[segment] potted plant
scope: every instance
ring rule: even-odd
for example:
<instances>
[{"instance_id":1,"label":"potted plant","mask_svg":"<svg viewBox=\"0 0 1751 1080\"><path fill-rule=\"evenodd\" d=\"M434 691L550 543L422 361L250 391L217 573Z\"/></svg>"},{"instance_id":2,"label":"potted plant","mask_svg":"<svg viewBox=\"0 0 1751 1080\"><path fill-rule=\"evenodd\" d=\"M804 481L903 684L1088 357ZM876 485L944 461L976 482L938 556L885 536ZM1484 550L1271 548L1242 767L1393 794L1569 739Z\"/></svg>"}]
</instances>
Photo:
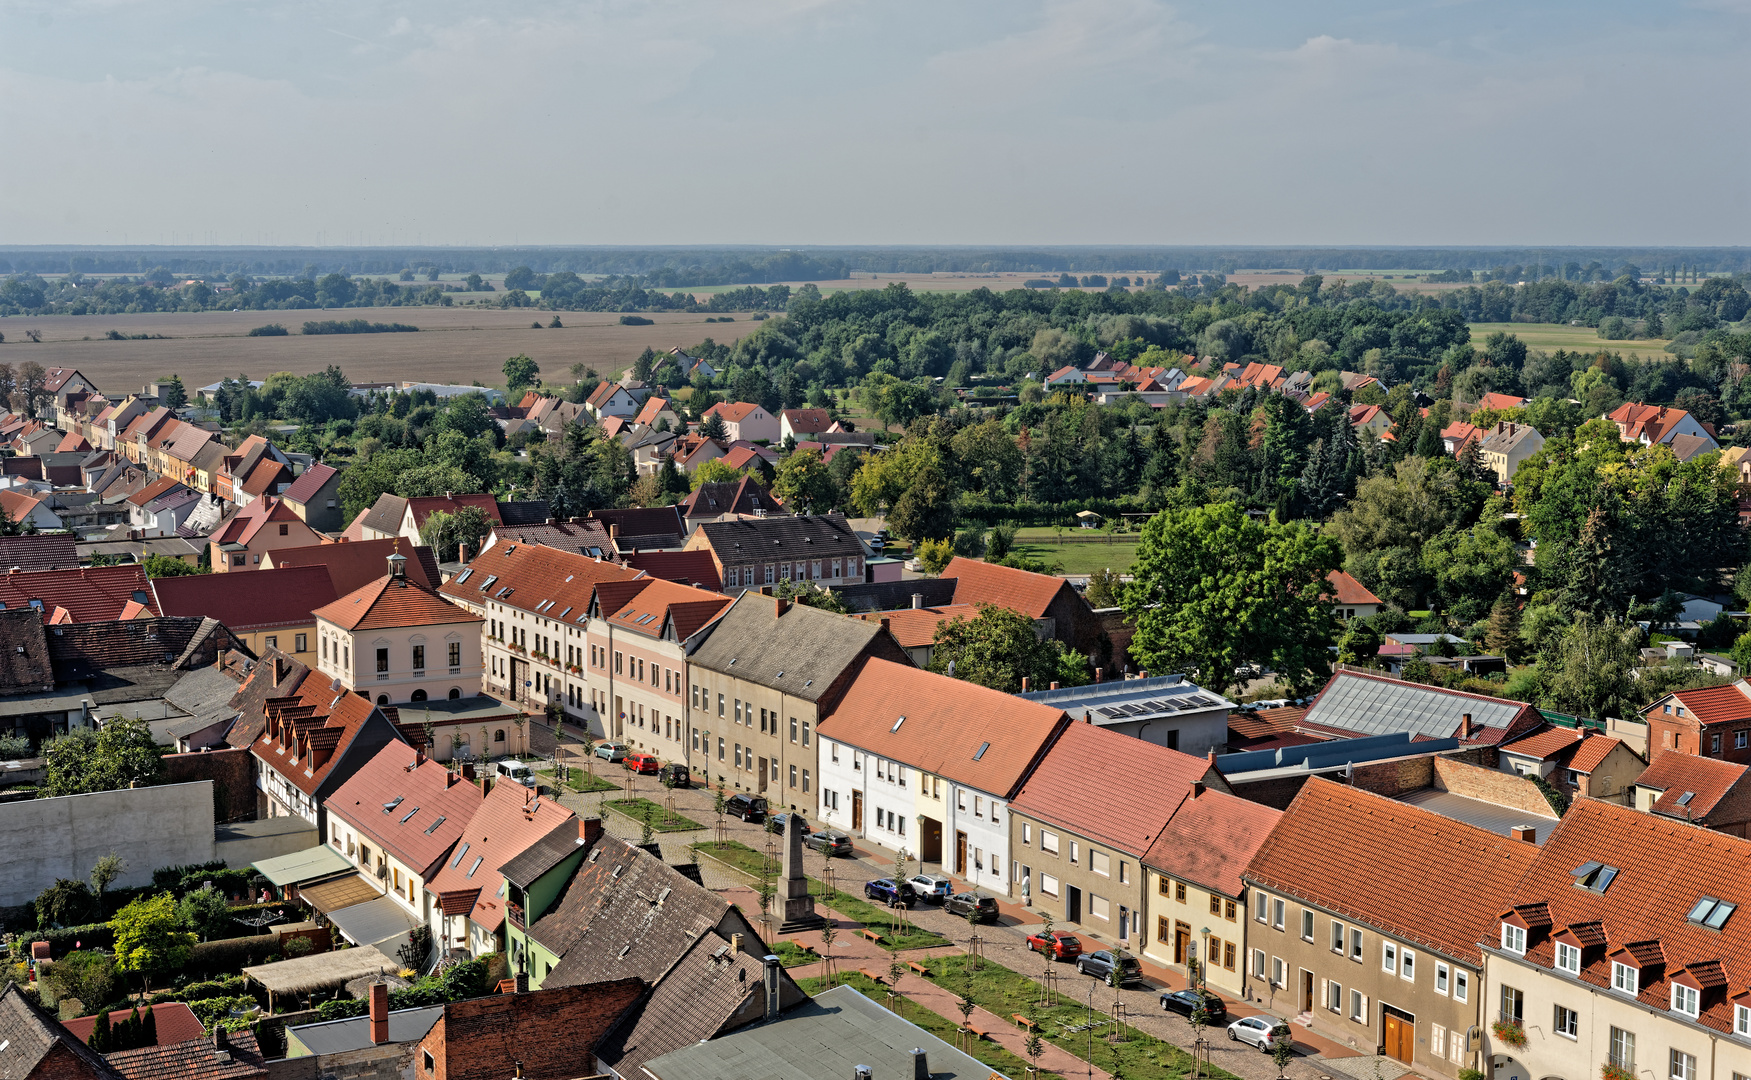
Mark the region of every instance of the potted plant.
<instances>
[{"instance_id":1,"label":"potted plant","mask_svg":"<svg viewBox=\"0 0 1751 1080\"><path fill-rule=\"evenodd\" d=\"M1617 1065L1607 1062L1601 1066L1601 1080L1636 1080L1631 1072Z\"/></svg>"},{"instance_id":2,"label":"potted plant","mask_svg":"<svg viewBox=\"0 0 1751 1080\"><path fill-rule=\"evenodd\" d=\"M1492 1023L1492 1033L1497 1041L1516 1049L1524 1049L1527 1045L1527 1038L1521 1022L1504 1019L1498 1019Z\"/></svg>"}]
</instances>

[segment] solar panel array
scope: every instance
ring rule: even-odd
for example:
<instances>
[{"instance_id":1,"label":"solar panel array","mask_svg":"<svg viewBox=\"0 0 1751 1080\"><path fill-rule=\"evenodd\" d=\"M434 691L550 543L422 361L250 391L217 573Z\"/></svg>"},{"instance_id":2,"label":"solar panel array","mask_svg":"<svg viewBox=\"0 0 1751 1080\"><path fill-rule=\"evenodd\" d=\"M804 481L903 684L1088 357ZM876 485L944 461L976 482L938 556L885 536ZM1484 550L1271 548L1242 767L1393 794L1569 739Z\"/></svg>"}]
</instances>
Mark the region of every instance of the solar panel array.
<instances>
[{"instance_id":1,"label":"solar panel array","mask_svg":"<svg viewBox=\"0 0 1751 1080\"><path fill-rule=\"evenodd\" d=\"M1519 712L1522 703L1457 696L1428 686L1360 677L1341 672L1306 716L1306 721L1367 734L1407 732L1435 737L1449 736L1458 728L1464 713L1470 713L1478 726L1506 727Z\"/></svg>"},{"instance_id":2,"label":"solar panel array","mask_svg":"<svg viewBox=\"0 0 1751 1080\"><path fill-rule=\"evenodd\" d=\"M1101 707L1095 710L1102 716L1112 720L1121 720L1151 716L1156 716L1219 706L1221 700L1200 694L1194 694L1174 698L1141 700Z\"/></svg>"}]
</instances>

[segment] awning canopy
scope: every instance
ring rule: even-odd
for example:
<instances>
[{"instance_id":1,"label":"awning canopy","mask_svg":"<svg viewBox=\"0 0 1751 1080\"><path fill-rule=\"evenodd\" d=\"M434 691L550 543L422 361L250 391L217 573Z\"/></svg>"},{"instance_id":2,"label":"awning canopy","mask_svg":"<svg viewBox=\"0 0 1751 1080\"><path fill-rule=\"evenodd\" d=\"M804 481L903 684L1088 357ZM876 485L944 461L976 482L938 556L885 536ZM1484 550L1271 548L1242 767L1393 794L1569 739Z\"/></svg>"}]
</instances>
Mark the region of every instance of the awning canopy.
<instances>
[{"instance_id":1,"label":"awning canopy","mask_svg":"<svg viewBox=\"0 0 1751 1080\"><path fill-rule=\"evenodd\" d=\"M329 912L328 917L335 927L349 940L358 945L378 946L386 952L397 949L408 940L409 933L421 925L418 919L408 913L389 897L383 896L368 902Z\"/></svg>"},{"instance_id":2,"label":"awning canopy","mask_svg":"<svg viewBox=\"0 0 1751 1080\"><path fill-rule=\"evenodd\" d=\"M299 884L340 873L352 869L352 863L344 856L324 844L301 851L258 861L251 865L276 887Z\"/></svg>"},{"instance_id":3,"label":"awning canopy","mask_svg":"<svg viewBox=\"0 0 1751 1080\"><path fill-rule=\"evenodd\" d=\"M323 914L332 916L336 911L378 898L383 895L358 874L354 873L334 880L299 888L300 898Z\"/></svg>"},{"instance_id":4,"label":"awning canopy","mask_svg":"<svg viewBox=\"0 0 1751 1080\"><path fill-rule=\"evenodd\" d=\"M273 993L307 993L341 986L354 978L396 972L400 966L398 962L374 948L354 948L330 952L314 953L288 960L243 968L243 973Z\"/></svg>"}]
</instances>

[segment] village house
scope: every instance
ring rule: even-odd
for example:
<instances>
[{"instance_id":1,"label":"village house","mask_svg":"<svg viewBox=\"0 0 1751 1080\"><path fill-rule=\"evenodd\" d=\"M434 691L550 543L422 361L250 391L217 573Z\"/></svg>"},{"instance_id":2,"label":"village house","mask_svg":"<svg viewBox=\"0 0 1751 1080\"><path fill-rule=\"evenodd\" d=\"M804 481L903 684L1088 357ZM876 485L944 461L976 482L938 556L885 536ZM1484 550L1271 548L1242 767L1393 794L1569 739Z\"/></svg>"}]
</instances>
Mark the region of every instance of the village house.
<instances>
[{"instance_id":1,"label":"village house","mask_svg":"<svg viewBox=\"0 0 1751 1080\"><path fill-rule=\"evenodd\" d=\"M1379 598L1348 573L1341 570L1329 572L1327 579L1331 587L1330 593L1334 601L1334 615L1345 620L1371 617L1379 613L1383 606Z\"/></svg>"},{"instance_id":2,"label":"village house","mask_svg":"<svg viewBox=\"0 0 1751 1080\"><path fill-rule=\"evenodd\" d=\"M323 532L339 532L345 525L339 501L340 472L331 466L319 462L311 465L284 491L283 498L292 511L314 529Z\"/></svg>"},{"instance_id":3,"label":"village house","mask_svg":"<svg viewBox=\"0 0 1751 1080\"><path fill-rule=\"evenodd\" d=\"M735 590L792 581L809 581L825 586L863 580L865 548L842 514L822 515L788 515L703 522L685 542L685 550L709 550L726 590Z\"/></svg>"},{"instance_id":4,"label":"village house","mask_svg":"<svg viewBox=\"0 0 1751 1080\"><path fill-rule=\"evenodd\" d=\"M1201 759L1211 752L1225 752L1228 735L1228 717L1235 704L1186 680L1183 675L1146 676L1099 682L1085 686L1024 690L1018 697L1065 711L1071 718L1141 741L1190 754Z\"/></svg>"},{"instance_id":5,"label":"village house","mask_svg":"<svg viewBox=\"0 0 1751 1080\"><path fill-rule=\"evenodd\" d=\"M1698 756L1671 750L1656 751L1651 762L1630 784L1630 806L1643 812L1664 816L1744 838L1751 830L1751 767L1743 763Z\"/></svg>"},{"instance_id":6,"label":"village house","mask_svg":"<svg viewBox=\"0 0 1751 1080\"><path fill-rule=\"evenodd\" d=\"M1479 451L1484 465L1496 474L1498 484L1504 486L1511 484L1515 472L1522 463L1542 449L1545 439L1532 425L1507 421L1498 421L1479 442Z\"/></svg>"},{"instance_id":7,"label":"village house","mask_svg":"<svg viewBox=\"0 0 1751 1080\"><path fill-rule=\"evenodd\" d=\"M620 384L604 381L586 399L585 406L589 413L599 421L612 417L631 418L638 414L645 395Z\"/></svg>"},{"instance_id":8,"label":"village house","mask_svg":"<svg viewBox=\"0 0 1751 1080\"><path fill-rule=\"evenodd\" d=\"M214 574L259 570L264 555L271 550L312 545L322 542L322 537L279 498L272 496L255 500L225 521L208 538L211 568Z\"/></svg>"},{"instance_id":9,"label":"village house","mask_svg":"<svg viewBox=\"0 0 1751 1080\"><path fill-rule=\"evenodd\" d=\"M779 420L758 403L740 402L720 402L707 409L701 419L717 416L723 421L728 441L767 442L778 442L781 437Z\"/></svg>"},{"instance_id":10,"label":"village house","mask_svg":"<svg viewBox=\"0 0 1751 1080\"><path fill-rule=\"evenodd\" d=\"M821 774L820 821L892 852L903 851L965 881L970 888L1010 897L1020 893L1008 862L1012 849L1009 805L1069 721L1062 710L1018 699L991 689L880 658L867 659L837 704L824 715L817 733Z\"/></svg>"},{"instance_id":11,"label":"village house","mask_svg":"<svg viewBox=\"0 0 1751 1080\"><path fill-rule=\"evenodd\" d=\"M263 705L265 723L260 726L261 734L249 745L257 765L258 817L301 817L326 835L326 801L330 795L387 744L408 741L383 712L364 699L321 678L303 678L287 696L267 699ZM274 657L267 667L275 687L294 670L288 662Z\"/></svg>"},{"instance_id":12,"label":"village house","mask_svg":"<svg viewBox=\"0 0 1751 1080\"><path fill-rule=\"evenodd\" d=\"M1577 1075L1581 1066L1615 1075L1667 1077L1671 1080L1726 1080L1751 1073L1751 986L1736 960L1751 950L1751 926L1735 914L1751 886L1751 843L1665 816L1583 799L1557 825L1518 882L1499 900L1496 917L1480 936L1487 960L1482 990L1484 1059L1495 1076Z\"/></svg>"},{"instance_id":13,"label":"village house","mask_svg":"<svg viewBox=\"0 0 1751 1080\"><path fill-rule=\"evenodd\" d=\"M475 698L481 693L482 617L407 578L406 557L395 553L387 559L387 575L312 611L318 650L316 671L373 698L381 705Z\"/></svg>"},{"instance_id":14,"label":"village house","mask_svg":"<svg viewBox=\"0 0 1751 1080\"><path fill-rule=\"evenodd\" d=\"M1650 757L1664 749L1751 765L1751 684L1741 679L1727 685L1681 690L1664 696L1640 710L1647 725Z\"/></svg>"},{"instance_id":15,"label":"village house","mask_svg":"<svg viewBox=\"0 0 1751 1080\"><path fill-rule=\"evenodd\" d=\"M590 628L588 662L590 689L596 716L607 717L611 737L668 762L689 762L687 658L695 640L731 601L721 594L642 575L629 581L597 583L587 613Z\"/></svg>"},{"instance_id":16,"label":"village house","mask_svg":"<svg viewBox=\"0 0 1751 1080\"><path fill-rule=\"evenodd\" d=\"M1670 444L1676 436L1685 435L1706 440L1708 449L1716 449L1716 442L1713 431L1685 410L1633 402L1623 404L1605 416L1617 425L1621 440L1647 446Z\"/></svg>"},{"instance_id":17,"label":"village house","mask_svg":"<svg viewBox=\"0 0 1751 1080\"><path fill-rule=\"evenodd\" d=\"M154 581L154 588L165 615L219 618L256 656L275 648L307 664L315 660L316 621L312 611L334 600L337 594L326 568L308 565L249 574L169 576Z\"/></svg>"},{"instance_id":18,"label":"village house","mask_svg":"<svg viewBox=\"0 0 1751 1080\"><path fill-rule=\"evenodd\" d=\"M1253 999L1338 1042L1371 1051L1383 1046L1385 1056L1424 1074L1452 1077L1475 1062L1466 1038L1483 1016L1483 952L1478 942L1492 931L1498 911L1539 850L1529 837L1511 838L1324 778L1309 778L1242 875L1251 900L1245 946ZM1385 886L1423 881L1436 866L1447 880L1465 882L1462 889Z\"/></svg>"},{"instance_id":19,"label":"village house","mask_svg":"<svg viewBox=\"0 0 1751 1080\"><path fill-rule=\"evenodd\" d=\"M760 517L787 512L754 475L744 475L740 480L732 482L711 482L701 484L677 505L687 526L691 531L701 523L742 516Z\"/></svg>"},{"instance_id":20,"label":"village house","mask_svg":"<svg viewBox=\"0 0 1751 1080\"><path fill-rule=\"evenodd\" d=\"M907 658L880 624L868 624L749 590L731 603L688 657L688 763L702 782L714 778L738 790L767 795L770 801L815 817L819 802L820 765L816 733L866 659L876 656L903 664Z\"/></svg>"}]
</instances>

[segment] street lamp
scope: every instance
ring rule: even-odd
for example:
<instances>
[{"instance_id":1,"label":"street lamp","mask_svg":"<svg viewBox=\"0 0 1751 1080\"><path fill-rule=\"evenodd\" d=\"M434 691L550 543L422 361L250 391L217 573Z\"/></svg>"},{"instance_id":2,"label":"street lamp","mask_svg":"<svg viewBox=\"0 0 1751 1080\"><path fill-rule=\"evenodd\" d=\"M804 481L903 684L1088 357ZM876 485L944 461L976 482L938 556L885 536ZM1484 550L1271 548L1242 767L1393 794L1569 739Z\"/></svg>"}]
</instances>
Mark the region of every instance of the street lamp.
<instances>
[{"instance_id":1,"label":"street lamp","mask_svg":"<svg viewBox=\"0 0 1751 1080\"><path fill-rule=\"evenodd\" d=\"M1207 969L1210 962L1210 941L1211 929L1205 926L1201 931L1203 942L1203 964L1200 968L1199 988L1207 991Z\"/></svg>"}]
</instances>

